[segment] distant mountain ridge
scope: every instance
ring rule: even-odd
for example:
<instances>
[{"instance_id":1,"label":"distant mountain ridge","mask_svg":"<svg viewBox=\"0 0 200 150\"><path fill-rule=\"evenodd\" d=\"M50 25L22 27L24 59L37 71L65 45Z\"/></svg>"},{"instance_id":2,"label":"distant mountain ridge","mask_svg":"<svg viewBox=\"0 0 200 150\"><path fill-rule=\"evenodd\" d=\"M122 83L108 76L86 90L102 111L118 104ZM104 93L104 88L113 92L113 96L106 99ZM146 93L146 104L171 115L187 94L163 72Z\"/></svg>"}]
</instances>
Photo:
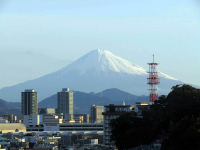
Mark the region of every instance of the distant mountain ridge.
<instances>
[{"instance_id":1,"label":"distant mountain ridge","mask_svg":"<svg viewBox=\"0 0 200 150\"><path fill-rule=\"evenodd\" d=\"M92 92L88 93L78 91L74 91L74 113L90 113L90 109L91 105L95 104L96 105L102 106L110 104L121 105L123 100L124 100L126 104L134 105L136 101L137 102L144 101L149 101L148 96L139 96L133 95L127 92L114 88L112 89L108 89L101 92L97 93ZM0 99L0 116L4 114L14 114L19 116L20 118L21 114L21 103L19 102L8 102L4 100ZM55 94L51 96L47 98L46 98L38 103L40 109L41 108L57 108L57 94Z\"/></svg>"},{"instance_id":2,"label":"distant mountain ridge","mask_svg":"<svg viewBox=\"0 0 200 150\"><path fill-rule=\"evenodd\" d=\"M78 91L74 91L74 113L89 113L90 109L90 108L93 104L101 106L112 104L119 105L121 105L123 100L124 100L126 104L133 105L135 105L136 102L144 101L148 101L148 96L136 96L118 89L114 88L115 89L108 89L98 93L87 93ZM39 102L39 107L44 108L49 108L47 107L53 108L57 108L57 94L55 94Z\"/></svg>"},{"instance_id":3,"label":"distant mountain ridge","mask_svg":"<svg viewBox=\"0 0 200 150\"><path fill-rule=\"evenodd\" d=\"M67 87L75 91L79 91L88 92L92 91L97 92L101 91L105 89L116 88L122 89L124 91L138 95L147 95L148 93L147 79L147 74L146 70L139 66L134 64L129 61L119 57L106 50L97 49L83 56L69 65L58 71L44 76L39 78L22 83L10 87L6 87L0 90L0 97L7 100L15 102L20 100L21 95L20 94L24 89L28 89L32 88L38 91L39 101L61 90L62 88ZM183 83L170 76L160 72L161 80L160 78L161 83L159 87L159 93L166 94L170 91L171 87L177 84Z\"/></svg>"},{"instance_id":4,"label":"distant mountain ridge","mask_svg":"<svg viewBox=\"0 0 200 150\"><path fill-rule=\"evenodd\" d=\"M18 116L20 116L21 106L22 105L18 102L8 102L4 100L0 99L0 116L2 116L4 114L14 114Z\"/></svg>"}]
</instances>

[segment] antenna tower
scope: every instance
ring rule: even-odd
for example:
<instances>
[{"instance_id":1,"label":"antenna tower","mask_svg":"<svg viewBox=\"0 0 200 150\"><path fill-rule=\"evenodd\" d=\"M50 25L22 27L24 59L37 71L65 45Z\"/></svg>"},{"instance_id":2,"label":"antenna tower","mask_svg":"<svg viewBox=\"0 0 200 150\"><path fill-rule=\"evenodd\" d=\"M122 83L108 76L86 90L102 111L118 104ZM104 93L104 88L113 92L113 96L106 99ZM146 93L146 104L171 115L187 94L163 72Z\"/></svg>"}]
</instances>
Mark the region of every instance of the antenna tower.
<instances>
[{"instance_id":1,"label":"antenna tower","mask_svg":"<svg viewBox=\"0 0 200 150\"><path fill-rule=\"evenodd\" d=\"M160 83L159 79L160 79L158 75L157 66L158 64L159 66L159 63L155 63L154 60L154 53L153 55L153 61L152 63L148 63L149 67L149 71L148 74L149 72L149 77L146 79L148 79L148 83L150 87L150 102L154 102L158 100L158 86Z\"/></svg>"}]
</instances>

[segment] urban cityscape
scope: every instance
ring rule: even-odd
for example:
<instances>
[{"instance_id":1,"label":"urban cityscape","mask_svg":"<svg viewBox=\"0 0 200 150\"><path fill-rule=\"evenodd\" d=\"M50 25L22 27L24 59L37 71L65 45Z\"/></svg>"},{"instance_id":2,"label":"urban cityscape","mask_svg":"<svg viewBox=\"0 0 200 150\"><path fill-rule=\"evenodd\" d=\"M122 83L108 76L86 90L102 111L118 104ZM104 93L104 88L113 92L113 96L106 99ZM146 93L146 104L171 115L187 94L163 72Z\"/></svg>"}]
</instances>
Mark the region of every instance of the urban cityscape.
<instances>
[{"instance_id":1,"label":"urban cityscape","mask_svg":"<svg viewBox=\"0 0 200 150\"><path fill-rule=\"evenodd\" d=\"M135 106L133 105L127 105L123 99L121 105L117 105L111 104L104 106L98 106L94 105L90 106L90 114L75 114L73 110L74 106L74 102L73 93L69 88L64 88L57 92L57 108L38 108L38 92L33 89L25 89L21 94L21 118L17 118L14 114L5 115L0 118L0 126L1 136L0 143L2 148L9 149L106 149L116 149L115 142L111 138L112 132L111 121L117 118L121 115L127 113L137 113L137 117L142 117L142 110L149 108L149 104L151 104L158 100L158 84L160 84L159 79L157 68L158 63L154 63L154 54L153 57L153 62L149 64L150 68L149 72L148 83L150 86L150 97L149 102L137 102ZM157 145L155 149L160 149L162 143L152 143Z\"/></svg>"},{"instance_id":2,"label":"urban cityscape","mask_svg":"<svg viewBox=\"0 0 200 150\"><path fill-rule=\"evenodd\" d=\"M21 119L16 116L12 115L5 115L0 118L0 130L2 134L1 136L0 143L2 148L17 149L66 149L70 148L79 149L109 149L114 148L114 144L111 140L111 128L110 124L111 120L117 118L122 114L126 112L130 112L134 111L134 105L126 105L124 101L122 101L122 105L116 105L112 104L105 106L100 106L92 105L90 109L91 114L73 114L73 92L68 89L70 88L64 88L59 92L57 94L58 109L50 108L44 108L38 109L38 103L37 92L33 89L27 89L21 93ZM138 114L142 115L141 114L141 109L140 107L144 106L145 108L149 104L145 102L143 103L137 103L138 109Z\"/></svg>"},{"instance_id":3,"label":"urban cityscape","mask_svg":"<svg viewBox=\"0 0 200 150\"><path fill-rule=\"evenodd\" d=\"M98 106L94 104L90 106L90 114L80 114L74 113L74 100L73 92L68 88L63 88L57 92L57 108L38 108L38 92L33 89L25 89L21 94L21 113L20 118L12 114L5 114L0 117L0 130L1 134L0 141L1 149L52 149L56 150L66 149L79 150L95 149L99 150L122 149L138 150L142 149L147 150L161 150L164 146L166 135L158 134L160 136L155 136L154 126L149 126L152 124L148 122L144 124L150 127L141 127L144 125L139 121L143 120L146 121L150 120L154 122L159 121L160 126L162 123L162 119L165 118L164 121L168 121L165 113L168 112L168 105L170 106L178 100L176 97L180 94L176 94L171 98L176 98L175 101L170 102L170 95L180 89L186 89L180 91L192 91L192 95L196 94L195 101L200 99L200 96L194 91L197 90L199 94L200 90L184 84L174 86L172 90L167 97L163 95L159 97L158 92L158 86L160 83L160 78L157 66L160 64L154 61L154 54L153 57L153 61L147 65L149 65L149 70L147 78L147 85L149 85L149 100L137 102L133 105L127 105L124 100L121 101L121 105L111 104L102 106ZM191 114L194 115L199 109L199 101L195 103L193 102L188 104L188 109L194 109ZM142 135L142 137L136 137L138 141L134 140L129 142L132 138L131 132L138 136ZM139 123L139 130L137 123L133 124L131 128L128 128L134 120ZM182 99L183 106L180 105L181 111L181 115L184 108L184 99ZM119 132L124 130L130 130L130 133L123 133L119 134ZM151 136L151 139L145 141L145 135ZM156 121L154 112L156 116L161 118ZM161 128L161 131L164 132L165 128ZM178 113L177 108L176 109L175 113ZM176 107L180 107L176 103ZM193 108L195 104L197 108ZM198 122L198 115L197 116L197 124ZM126 138L122 136L125 134ZM150 141L148 144L145 142ZM163 117L163 111L165 112ZM159 115L156 113L162 113ZM127 142L123 142L124 139ZM140 143L140 140L144 141Z\"/></svg>"},{"instance_id":4,"label":"urban cityscape","mask_svg":"<svg viewBox=\"0 0 200 150\"><path fill-rule=\"evenodd\" d=\"M200 36L200 3L196 0L169 0L165 1L155 0L150 1L116 0L28 0L0 0L0 108L0 150L200 150L200 84L199 80L200 72L200 46L199 42Z\"/></svg>"}]
</instances>

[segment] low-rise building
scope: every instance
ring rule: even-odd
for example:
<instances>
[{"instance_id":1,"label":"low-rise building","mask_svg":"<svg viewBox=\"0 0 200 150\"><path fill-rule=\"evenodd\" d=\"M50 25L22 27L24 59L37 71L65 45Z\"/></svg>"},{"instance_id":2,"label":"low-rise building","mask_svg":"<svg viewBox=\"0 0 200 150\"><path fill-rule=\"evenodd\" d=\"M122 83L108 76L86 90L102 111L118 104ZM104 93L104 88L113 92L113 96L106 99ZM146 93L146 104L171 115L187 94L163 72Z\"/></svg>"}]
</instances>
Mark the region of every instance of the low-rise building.
<instances>
[{"instance_id":1,"label":"low-rise building","mask_svg":"<svg viewBox=\"0 0 200 150\"><path fill-rule=\"evenodd\" d=\"M59 128L61 132L62 131L103 131L103 123L71 123L73 124L67 123L63 123L65 124L60 124Z\"/></svg>"},{"instance_id":2,"label":"low-rise building","mask_svg":"<svg viewBox=\"0 0 200 150\"><path fill-rule=\"evenodd\" d=\"M1 123L0 126L0 131L1 133L5 133L12 132L10 133L19 132L26 132L26 126L24 124L18 123Z\"/></svg>"},{"instance_id":3,"label":"low-rise building","mask_svg":"<svg viewBox=\"0 0 200 150\"><path fill-rule=\"evenodd\" d=\"M114 144L113 140L112 142L111 139L111 131L112 129L110 124L113 119L116 119L121 115L125 113L130 112L133 110L134 106L135 105L117 105L111 104L107 106L103 106L105 107L105 112L103 112L104 118L104 144L108 145L110 144Z\"/></svg>"},{"instance_id":4,"label":"low-rise building","mask_svg":"<svg viewBox=\"0 0 200 150\"><path fill-rule=\"evenodd\" d=\"M8 145L9 145L9 140L6 138L1 136L4 134L0 134L0 150L6 150Z\"/></svg>"},{"instance_id":5,"label":"low-rise building","mask_svg":"<svg viewBox=\"0 0 200 150\"><path fill-rule=\"evenodd\" d=\"M136 106L135 111L136 112L138 117L143 117L142 114L142 112L149 109L150 107L150 106L149 102L136 102Z\"/></svg>"},{"instance_id":6,"label":"low-rise building","mask_svg":"<svg viewBox=\"0 0 200 150\"><path fill-rule=\"evenodd\" d=\"M24 115L23 118L23 125L24 123L27 127L30 126L35 126L40 124L40 116L38 115Z\"/></svg>"},{"instance_id":7,"label":"low-rise building","mask_svg":"<svg viewBox=\"0 0 200 150\"><path fill-rule=\"evenodd\" d=\"M89 123L90 121L90 115L88 114L83 114L83 122L85 123Z\"/></svg>"},{"instance_id":8,"label":"low-rise building","mask_svg":"<svg viewBox=\"0 0 200 150\"><path fill-rule=\"evenodd\" d=\"M63 123L63 119L59 118L60 117L56 115L52 115L48 114L47 115L43 115L43 119L44 131L59 131L59 124L62 124Z\"/></svg>"},{"instance_id":9,"label":"low-rise building","mask_svg":"<svg viewBox=\"0 0 200 150\"><path fill-rule=\"evenodd\" d=\"M101 123L105 120L103 120L103 115L102 114L104 111L104 106L98 106L92 105L91 108L91 119L90 117L91 123Z\"/></svg>"},{"instance_id":10,"label":"low-rise building","mask_svg":"<svg viewBox=\"0 0 200 150\"><path fill-rule=\"evenodd\" d=\"M0 123L8 123L8 120L3 117L0 117Z\"/></svg>"},{"instance_id":11,"label":"low-rise building","mask_svg":"<svg viewBox=\"0 0 200 150\"><path fill-rule=\"evenodd\" d=\"M74 117L73 117L75 121L75 123L83 123L83 115L79 114L74 114Z\"/></svg>"},{"instance_id":12,"label":"low-rise building","mask_svg":"<svg viewBox=\"0 0 200 150\"><path fill-rule=\"evenodd\" d=\"M39 108L39 113L40 115L51 114L51 115L56 114L56 112L55 108Z\"/></svg>"},{"instance_id":13,"label":"low-rise building","mask_svg":"<svg viewBox=\"0 0 200 150\"><path fill-rule=\"evenodd\" d=\"M76 123L89 123L89 114L74 114L74 119Z\"/></svg>"}]
</instances>

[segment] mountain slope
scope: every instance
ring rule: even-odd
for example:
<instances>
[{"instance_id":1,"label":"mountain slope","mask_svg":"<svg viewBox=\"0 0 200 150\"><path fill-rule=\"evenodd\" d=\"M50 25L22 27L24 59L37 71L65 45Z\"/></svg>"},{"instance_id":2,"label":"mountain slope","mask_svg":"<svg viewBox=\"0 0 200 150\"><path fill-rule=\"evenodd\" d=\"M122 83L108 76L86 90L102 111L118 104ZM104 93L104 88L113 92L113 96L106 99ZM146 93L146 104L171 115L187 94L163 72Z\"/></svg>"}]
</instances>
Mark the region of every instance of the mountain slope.
<instances>
[{"instance_id":1,"label":"mountain slope","mask_svg":"<svg viewBox=\"0 0 200 150\"><path fill-rule=\"evenodd\" d=\"M132 104L136 102L134 101L148 101L148 96L137 96L124 91L120 90L116 88L111 88L113 89L108 89L103 91L96 94L95 95L100 97L104 97L112 100L118 102L122 102L122 100L126 100L125 101L130 104L132 103Z\"/></svg>"},{"instance_id":2,"label":"mountain slope","mask_svg":"<svg viewBox=\"0 0 200 150\"><path fill-rule=\"evenodd\" d=\"M19 118L20 114L21 109L19 108L21 108L21 104L16 102L8 102L4 100L0 99L0 116L4 115L5 114L13 114L18 116Z\"/></svg>"},{"instance_id":3,"label":"mountain slope","mask_svg":"<svg viewBox=\"0 0 200 150\"><path fill-rule=\"evenodd\" d=\"M111 99L105 98L103 98L96 96L95 95L83 92L75 91L74 94L74 113L89 113L90 107L93 104L102 106L107 104L107 102L111 103L115 103L110 100ZM57 108L57 94L55 94L50 97L43 100L39 103L39 107L42 108L49 108L47 107L53 108Z\"/></svg>"},{"instance_id":4,"label":"mountain slope","mask_svg":"<svg viewBox=\"0 0 200 150\"><path fill-rule=\"evenodd\" d=\"M73 90L77 91L90 92L96 92L111 88L119 88L130 93L133 93L137 95L146 95L148 94L147 78L147 72L143 68L133 64L130 62L115 55L108 51L98 49L90 52L71 64L64 68L56 72L46 75L42 77L9 87L4 88L0 90L0 97L7 100L12 101L19 101L21 96L21 92L28 88L28 89L32 88L38 91L39 101L59 91L64 87L68 87ZM161 78L160 93L165 94L169 92L172 86L182 83L174 78L162 73L161 74Z\"/></svg>"},{"instance_id":5,"label":"mountain slope","mask_svg":"<svg viewBox=\"0 0 200 150\"><path fill-rule=\"evenodd\" d=\"M74 91L74 113L90 113L90 106L94 105L93 104L97 105L102 106L110 104L118 104L118 105L122 104L122 100L123 100L127 103L126 104L134 105L136 103L134 102L144 101L148 101L148 97L142 96L136 96L118 89L108 89L98 93L87 93L78 91ZM55 94L43 100L39 103L39 107L42 108L57 108L57 95Z\"/></svg>"}]
</instances>

